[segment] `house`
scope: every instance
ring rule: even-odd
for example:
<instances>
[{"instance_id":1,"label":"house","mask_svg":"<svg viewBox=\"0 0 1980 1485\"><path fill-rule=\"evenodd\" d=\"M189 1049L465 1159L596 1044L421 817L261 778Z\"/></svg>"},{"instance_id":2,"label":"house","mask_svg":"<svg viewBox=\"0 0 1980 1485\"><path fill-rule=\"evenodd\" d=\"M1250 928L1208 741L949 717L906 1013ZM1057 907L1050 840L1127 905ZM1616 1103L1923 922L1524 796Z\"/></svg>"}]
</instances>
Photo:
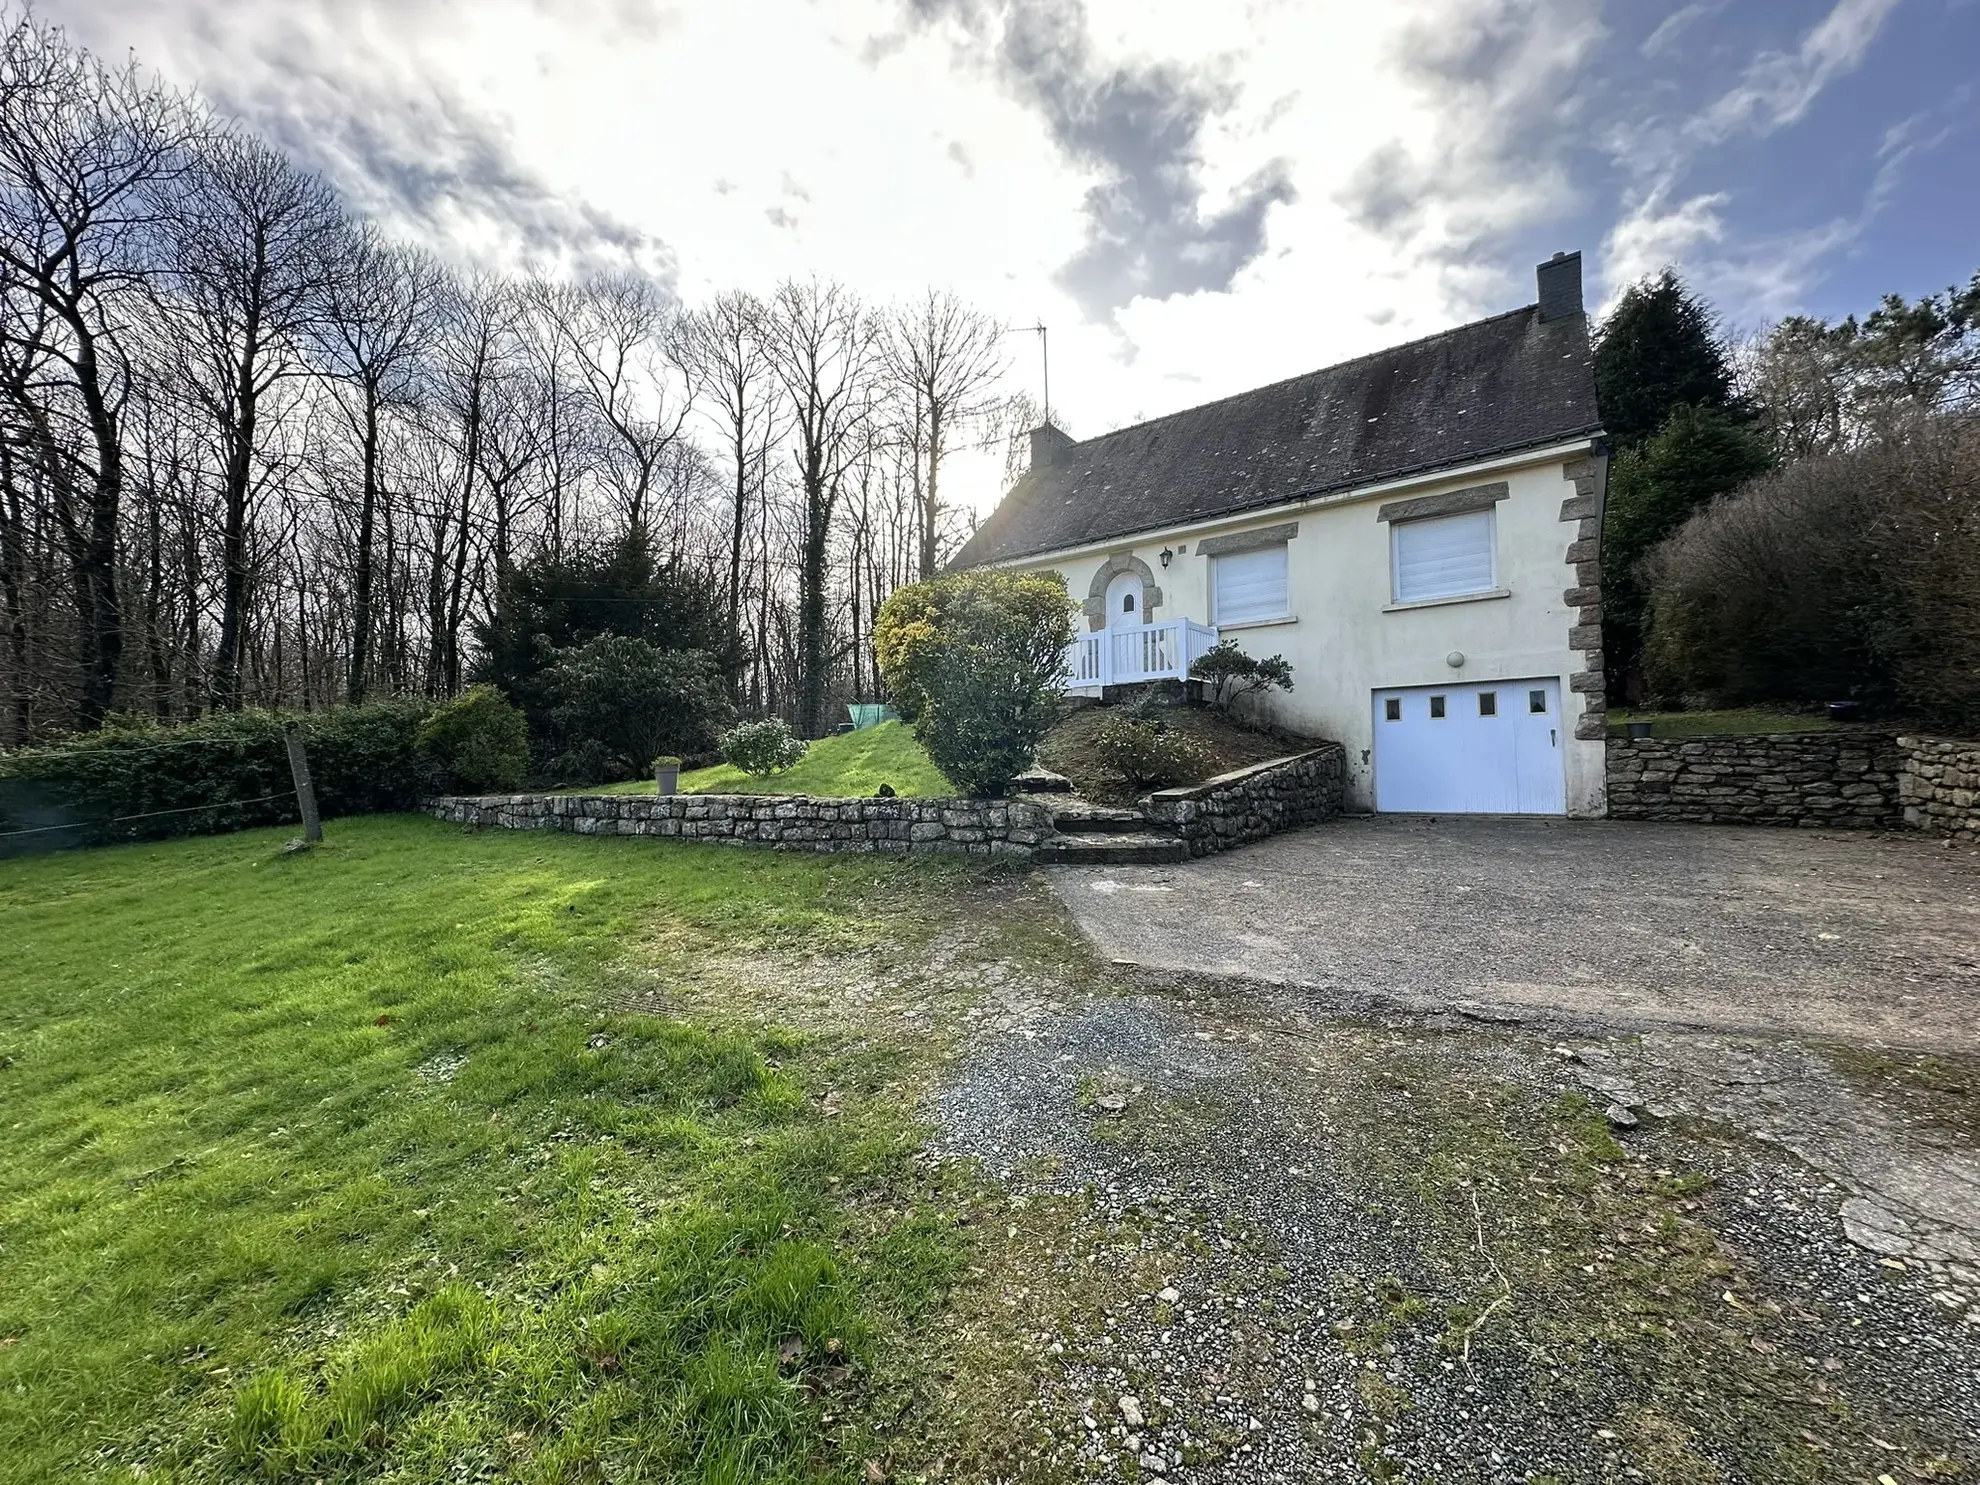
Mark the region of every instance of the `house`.
<instances>
[{"instance_id":1,"label":"house","mask_svg":"<svg viewBox=\"0 0 1980 1485\"><path fill-rule=\"evenodd\" d=\"M1604 811L1604 700L1597 556L1606 467L1577 252L1538 266L1538 303L1292 379L1080 442L1048 424L1032 432L1030 469L961 551L956 564L1059 573L1081 606L1080 635L1067 658L1067 688L1092 694L1122 683L1183 676L1195 657L1221 639L1292 662L1295 689L1270 699L1275 721L1346 744L1350 806L1366 810L1601 815Z\"/></svg>"}]
</instances>

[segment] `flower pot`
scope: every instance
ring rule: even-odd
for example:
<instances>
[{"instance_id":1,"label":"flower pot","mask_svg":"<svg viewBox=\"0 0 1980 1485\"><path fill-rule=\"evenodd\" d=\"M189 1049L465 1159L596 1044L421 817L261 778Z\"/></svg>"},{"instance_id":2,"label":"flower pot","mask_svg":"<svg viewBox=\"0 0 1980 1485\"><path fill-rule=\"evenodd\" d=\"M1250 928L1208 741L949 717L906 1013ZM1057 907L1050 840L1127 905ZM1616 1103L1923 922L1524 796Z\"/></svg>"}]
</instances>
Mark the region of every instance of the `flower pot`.
<instances>
[{"instance_id":1,"label":"flower pot","mask_svg":"<svg viewBox=\"0 0 1980 1485\"><path fill-rule=\"evenodd\" d=\"M661 796L675 795L678 791L680 769L678 763L656 765L656 776L657 794Z\"/></svg>"},{"instance_id":2,"label":"flower pot","mask_svg":"<svg viewBox=\"0 0 1980 1485\"><path fill-rule=\"evenodd\" d=\"M1638 740L1649 739L1652 735L1654 723L1641 721L1632 721L1627 724L1628 737L1632 740Z\"/></svg>"}]
</instances>

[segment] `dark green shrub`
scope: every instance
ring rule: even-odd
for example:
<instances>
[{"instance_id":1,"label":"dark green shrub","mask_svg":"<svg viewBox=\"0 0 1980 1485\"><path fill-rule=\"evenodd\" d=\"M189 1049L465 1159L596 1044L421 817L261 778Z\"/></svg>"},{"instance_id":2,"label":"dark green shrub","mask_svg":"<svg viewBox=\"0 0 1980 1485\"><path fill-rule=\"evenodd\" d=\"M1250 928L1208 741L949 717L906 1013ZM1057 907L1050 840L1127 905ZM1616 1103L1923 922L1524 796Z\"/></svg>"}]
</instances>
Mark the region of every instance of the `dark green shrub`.
<instances>
[{"instance_id":1,"label":"dark green shrub","mask_svg":"<svg viewBox=\"0 0 1980 1485\"><path fill-rule=\"evenodd\" d=\"M646 775L656 754L706 754L730 714L723 674L710 654L696 650L664 650L638 638L605 634L560 652L543 676L552 723L571 751L593 743L611 768L631 778Z\"/></svg>"},{"instance_id":2,"label":"dark green shrub","mask_svg":"<svg viewBox=\"0 0 1980 1485\"><path fill-rule=\"evenodd\" d=\"M781 719L772 718L737 726L722 736L719 748L726 763L753 777L767 776L795 766L804 756L807 746Z\"/></svg>"},{"instance_id":3,"label":"dark green shrub","mask_svg":"<svg viewBox=\"0 0 1980 1485\"><path fill-rule=\"evenodd\" d=\"M536 757L549 758L571 751L585 739L561 735L554 721L550 669L565 653L600 635L615 634L641 640L662 651L699 651L714 656L718 670L729 677L742 672L745 658L719 579L692 562L663 561L637 525L622 536L583 549L540 553L500 573L491 620L476 627L483 656L472 679L494 683L527 716Z\"/></svg>"},{"instance_id":4,"label":"dark green shrub","mask_svg":"<svg viewBox=\"0 0 1980 1485\"><path fill-rule=\"evenodd\" d=\"M1134 791L1199 779L1209 766L1209 756L1197 740L1157 720L1118 715L1103 720L1090 735L1093 752L1105 767L1119 773Z\"/></svg>"},{"instance_id":5,"label":"dark green shrub","mask_svg":"<svg viewBox=\"0 0 1980 1485\"><path fill-rule=\"evenodd\" d=\"M52 745L0 755L0 854L75 845L167 838L294 822L298 817L280 714L244 711L171 728L119 719L97 733ZM405 809L446 787L445 773L415 742L430 708L422 702L386 702L296 716L304 741L320 811L325 817Z\"/></svg>"},{"instance_id":6,"label":"dark green shrub","mask_svg":"<svg viewBox=\"0 0 1980 1485\"><path fill-rule=\"evenodd\" d=\"M1240 649L1234 641L1225 640L1220 642L1190 665L1189 675L1209 687L1211 704L1221 711L1230 712L1241 698L1269 689L1292 690L1292 667L1281 655L1260 659Z\"/></svg>"},{"instance_id":7,"label":"dark green shrub","mask_svg":"<svg viewBox=\"0 0 1980 1485\"><path fill-rule=\"evenodd\" d=\"M511 792L521 785L530 765L526 718L492 686L476 686L456 699L442 704L418 727L416 744L444 770L450 790L469 793Z\"/></svg>"},{"instance_id":8,"label":"dark green shrub","mask_svg":"<svg viewBox=\"0 0 1980 1485\"><path fill-rule=\"evenodd\" d=\"M1073 607L1057 574L1029 575L997 571L976 571L947 575L900 590L884 604L874 632L883 678L903 715L913 714L915 736L947 779L966 793L998 798L1032 762L1037 745L1061 715L1065 651L1071 643Z\"/></svg>"},{"instance_id":9,"label":"dark green shrub","mask_svg":"<svg viewBox=\"0 0 1980 1485\"><path fill-rule=\"evenodd\" d=\"M1896 436L1857 451L1804 459L1751 483L1696 515L1654 552L1644 569L1652 599L1648 670L1656 695L1706 705L1798 704L1848 700L1964 735L1980 729L1980 485L1980 423L1952 417L1921 420Z\"/></svg>"}]
</instances>

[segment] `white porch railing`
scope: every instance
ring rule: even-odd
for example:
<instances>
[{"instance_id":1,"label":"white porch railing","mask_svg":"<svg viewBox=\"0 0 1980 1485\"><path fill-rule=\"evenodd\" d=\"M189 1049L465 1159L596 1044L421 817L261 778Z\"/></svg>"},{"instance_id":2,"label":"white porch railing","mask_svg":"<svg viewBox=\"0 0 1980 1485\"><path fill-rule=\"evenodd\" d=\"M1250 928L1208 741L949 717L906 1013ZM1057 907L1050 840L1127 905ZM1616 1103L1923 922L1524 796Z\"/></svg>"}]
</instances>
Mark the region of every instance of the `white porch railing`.
<instances>
[{"instance_id":1,"label":"white porch railing","mask_svg":"<svg viewBox=\"0 0 1980 1485\"><path fill-rule=\"evenodd\" d=\"M1185 679L1193 662L1217 644L1217 630L1184 618L1139 626L1113 627L1079 637L1067 651L1065 681L1067 689L1091 688L1163 679Z\"/></svg>"}]
</instances>

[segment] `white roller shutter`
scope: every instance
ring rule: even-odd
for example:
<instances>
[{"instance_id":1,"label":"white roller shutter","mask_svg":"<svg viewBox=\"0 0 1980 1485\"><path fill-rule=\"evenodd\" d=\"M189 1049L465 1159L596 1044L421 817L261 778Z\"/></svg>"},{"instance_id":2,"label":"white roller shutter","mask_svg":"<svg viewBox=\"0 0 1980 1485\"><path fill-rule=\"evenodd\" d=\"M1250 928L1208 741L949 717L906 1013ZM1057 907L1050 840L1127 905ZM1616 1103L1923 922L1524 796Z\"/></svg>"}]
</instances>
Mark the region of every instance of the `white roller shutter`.
<instances>
[{"instance_id":1,"label":"white roller shutter","mask_svg":"<svg viewBox=\"0 0 1980 1485\"><path fill-rule=\"evenodd\" d=\"M1213 557L1212 562L1213 598L1213 622L1219 625L1282 617L1288 614L1287 546L1278 545L1258 550Z\"/></svg>"},{"instance_id":2,"label":"white roller shutter","mask_svg":"<svg viewBox=\"0 0 1980 1485\"><path fill-rule=\"evenodd\" d=\"M1494 587L1494 516L1490 509L1437 518L1397 523L1393 526L1395 602L1404 603L1489 591Z\"/></svg>"}]
</instances>

